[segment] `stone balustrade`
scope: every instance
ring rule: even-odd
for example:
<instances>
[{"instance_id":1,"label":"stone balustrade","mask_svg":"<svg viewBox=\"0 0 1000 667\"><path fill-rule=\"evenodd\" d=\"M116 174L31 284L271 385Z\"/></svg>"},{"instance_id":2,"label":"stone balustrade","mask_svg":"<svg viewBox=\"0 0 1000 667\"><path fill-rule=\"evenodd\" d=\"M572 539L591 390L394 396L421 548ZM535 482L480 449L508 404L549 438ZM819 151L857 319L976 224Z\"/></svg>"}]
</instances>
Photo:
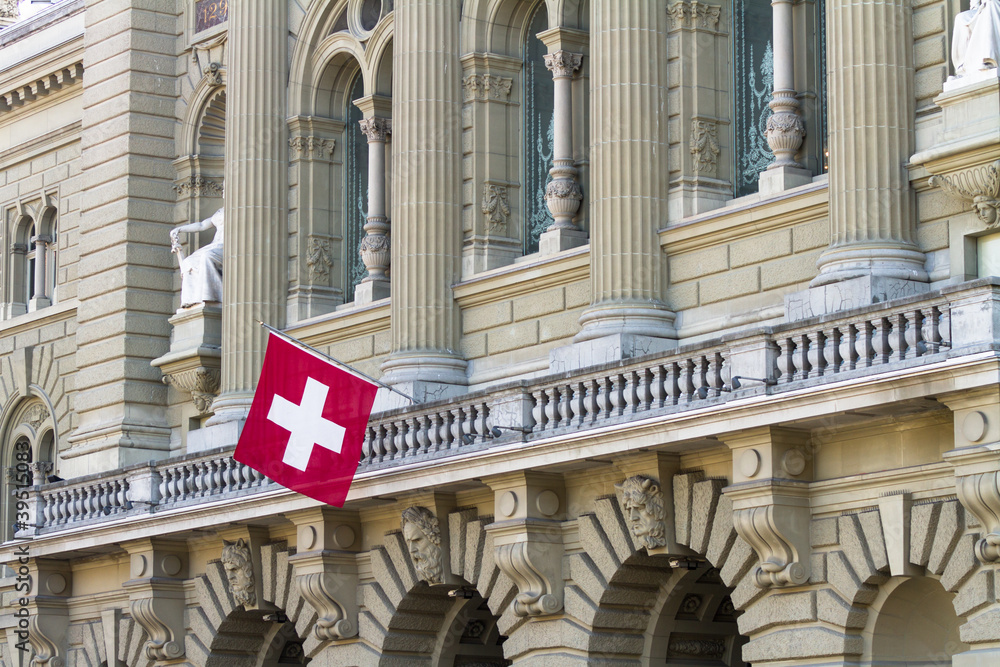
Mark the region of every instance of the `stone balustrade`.
<instances>
[{"instance_id":1,"label":"stone balustrade","mask_svg":"<svg viewBox=\"0 0 1000 667\"><path fill-rule=\"evenodd\" d=\"M644 418L656 417L735 400L751 394L775 394L898 369L997 348L1000 330L1000 280L984 279L828 316L754 330L663 353L529 381L520 381L473 392L455 399L420 404L372 415L363 446L359 469L370 471L483 450L498 444L534 440ZM31 521L17 533L21 537L64 530L70 527L277 489L277 485L259 472L232 459L232 448L219 449L126 468L105 474L31 487Z\"/></svg>"}]
</instances>

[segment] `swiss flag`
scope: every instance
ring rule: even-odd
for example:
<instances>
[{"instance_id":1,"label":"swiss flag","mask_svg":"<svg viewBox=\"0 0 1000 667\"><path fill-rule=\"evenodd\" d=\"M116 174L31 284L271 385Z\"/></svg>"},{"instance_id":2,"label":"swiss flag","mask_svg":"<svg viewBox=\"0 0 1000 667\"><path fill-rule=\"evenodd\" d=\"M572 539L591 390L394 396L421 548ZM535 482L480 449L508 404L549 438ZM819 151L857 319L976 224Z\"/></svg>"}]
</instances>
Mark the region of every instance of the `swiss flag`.
<instances>
[{"instance_id":1,"label":"swiss flag","mask_svg":"<svg viewBox=\"0 0 1000 667\"><path fill-rule=\"evenodd\" d=\"M376 385L342 369L271 332L269 338L263 368L248 417L233 457L286 487L336 507L343 506L359 462L362 445L377 389Z\"/></svg>"}]
</instances>

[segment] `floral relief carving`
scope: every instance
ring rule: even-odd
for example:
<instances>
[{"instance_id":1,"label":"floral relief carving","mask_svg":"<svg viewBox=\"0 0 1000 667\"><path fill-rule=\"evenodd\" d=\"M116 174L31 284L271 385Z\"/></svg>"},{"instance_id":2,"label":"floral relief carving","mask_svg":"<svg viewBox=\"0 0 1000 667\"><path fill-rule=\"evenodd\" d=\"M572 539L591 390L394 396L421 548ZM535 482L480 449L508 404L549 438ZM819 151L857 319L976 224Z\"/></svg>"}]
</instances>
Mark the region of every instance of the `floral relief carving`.
<instances>
[{"instance_id":1,"label":"floral relief carving","mask_svg":"<svg viewBox=\"0 0 1000 667\"><path fill-rule=\"evenodd\" d=\"M508 99L512 88L513 79L484 74L480 75L474 75L465 76L462 82L465 101L478 100L495 100L504 101Z\"/></svg>"},{"instance_id":2,"label":"floral relief carving","mask_svg":"<svg viewBox=\"0 0 1000 667\"><path fill-rule=\"evenodd\" d=\"M681 28L717 30L721 15L721 6L711 5L695 1L696 2L679 2L668 7L667 12L671 22L671 29Z\"/></svg>"},{"instance_id":3,"label":"floral relief carving","mask_svg":"<svg viewBox=\"0 0 1000 667\"><path fill-rule=\"evenodd\" d=\"M481 209L486 218L490 231L502 233L507 231L507 224L511 211L508 196L508 187L501 185L484 183L483 198Z\"/></svg>"},{"instance_id":4,"label":"floral relief carving","mask_svg":"<svg viewBox=\"0 0 1000 667\"><path fill-rule=\"evenodd\" d=\"M335 150L336 140L312 136L297 136L289 139L289 147L293 149L301 155L306 155L323 157L329 159Z\"/></svg>"},{"instance_id":5,"label":"floral relief carving","mask_svg":"<svg viewBox=\"0 0 1000 667\"><path fill-rule=\"evenodd\" d=\"M172 187L178 195L182 197L191 195L215 197L221 197L224 192L224 186L222 182L201 176L192 176L185 180L177 183Z\"/></svg>"},{"instance_id":6,"label":"floral relief carving","mask_svg":"<svg viewBox=\"0 0 1000 667\"><path fill-rule=\"evenodd\" d=\"M41 404L33 404L26 412L23 419L23 422L31 426L33 430L37 431L45 420L49 417L49 413L46 407Z\"/></svg>"},{"instance_id":7,"label":"floral relief carving","mask_svg":"<svg viewBox=\"0 0 1000 667\"><path fill-rule=\"evenodd\" d=\"M693 119L690 145L690 151L694 158L694 172L714 177L717 173L720 148L718 137L717 124L712 121Z\"/></svg>"},{"instance_id":8,"label":"floral relief carving","mask_svg":"<svg viewBox=\"0 0 1000 667\"><path fill-rule=\"evenodd\" d=\"M359 124L362 132L366 137L369 142L385 142L391 133L392 124L391 119L374 117L361 120Z\"/></svg>"},{"instance_id":9,"label":"floral relief carving","mask_svg":"<svg viewBox=\"0 0 1000 667\"><path fill-rule=\"evenodd\" d=\"M573 53L565 50L561 50L555 53L544 55L544 61L546 66L553 74L553 78L566 77L572 77L575 71L579 69L582 65L583 54Z\"/></svg>"},{"instance_id":10,"label":"floral relief carving","mask_svg":"<svg viewBox=\"0 0 1000 667\"><path fill-rule=\"evenodd\" d=\"M218 62L210 62L203 70L204 77L209 86L215 87L223 85L223 80L222 75L223 71L222 64Z\"/></svg>"},{"instance_id":11,"label":"floral relief carving","mask_svg":"<svg viewBox=\"0 0 1000 667\"><path fill-rule=\"evenodd\" d=\"M932 186L941 188L949 196L967 201L972 209L989 230L1000 226L1000 217L997 212L1000 207L1000 159L988 165L969 168L954 173L948 176L940 175L932 176L929 182Z\"/></svg>"},{"instance_id":12,"label":"floral relief carving","mask_svg":"<svg viewBox=\"0 0 1000 667\"><path fill-rule=\"evenodd\" d=\"M306 256L306 262L309 272L310 283L328 285L330 280L330 271L333 265L330 239L309 235Z\"/></svg>"}]
</instances>

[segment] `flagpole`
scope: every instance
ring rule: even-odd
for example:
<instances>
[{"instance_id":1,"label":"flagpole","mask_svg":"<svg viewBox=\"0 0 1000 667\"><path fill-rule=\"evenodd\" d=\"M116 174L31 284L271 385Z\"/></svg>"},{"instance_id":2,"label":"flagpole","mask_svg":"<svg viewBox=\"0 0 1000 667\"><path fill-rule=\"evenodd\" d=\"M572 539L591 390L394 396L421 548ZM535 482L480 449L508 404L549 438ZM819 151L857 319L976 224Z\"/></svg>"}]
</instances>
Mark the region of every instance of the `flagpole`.
<instances>
[{"instance_id":1,"label":"flagpole","mask_svg":"<svg viewBox=\"0 0 1000 667\"><path fill-rule=\"evenodd\" d=\"M260 320L257 320L258 324L273 333L287 340L303 347L321 356L351 372L381 387L398 394L409 400L414 404L420 403L411 396L362 372L339 360L270 325L267 324Z\"/></svg>"}]
</instances>

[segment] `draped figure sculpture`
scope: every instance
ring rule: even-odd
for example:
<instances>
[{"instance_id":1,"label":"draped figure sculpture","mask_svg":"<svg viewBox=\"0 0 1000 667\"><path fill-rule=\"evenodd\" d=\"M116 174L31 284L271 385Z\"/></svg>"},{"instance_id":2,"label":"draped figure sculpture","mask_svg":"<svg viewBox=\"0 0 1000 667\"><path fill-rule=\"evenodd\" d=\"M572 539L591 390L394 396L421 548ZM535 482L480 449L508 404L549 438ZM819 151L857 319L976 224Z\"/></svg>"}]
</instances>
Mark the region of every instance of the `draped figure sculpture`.
<instances>
[{"instance_id":1,"label":"draped figure sculpture","mask_svg":"<svg viewBox=\"0 0 1000 667\"><path fill-rule=\"evenodd\" d=\"M180 225L170 231L171 250L177 254L179 261L182 278L181 293L181 309L207 302L222 302L222 272L223 262L224 216L223 209L221 208L210 217L201 221ZM214 226L216 230L213 240L207 245L185 257L179 238L179 232L201 232Z\"/></svg>"},{"instance_id":2,"label":"draped figure sculpture","mask_svg":"<svg viewBox=\"0 0 1000 667\"><path fill-rule=\"evenodd\" d=\"M996 69L1000 60L1000 0L971 0L969 10L961 12L956 17L953 36L952 58L956 73L956 78L970 77L980 72Z\"/></svg>"}]
</instances>

